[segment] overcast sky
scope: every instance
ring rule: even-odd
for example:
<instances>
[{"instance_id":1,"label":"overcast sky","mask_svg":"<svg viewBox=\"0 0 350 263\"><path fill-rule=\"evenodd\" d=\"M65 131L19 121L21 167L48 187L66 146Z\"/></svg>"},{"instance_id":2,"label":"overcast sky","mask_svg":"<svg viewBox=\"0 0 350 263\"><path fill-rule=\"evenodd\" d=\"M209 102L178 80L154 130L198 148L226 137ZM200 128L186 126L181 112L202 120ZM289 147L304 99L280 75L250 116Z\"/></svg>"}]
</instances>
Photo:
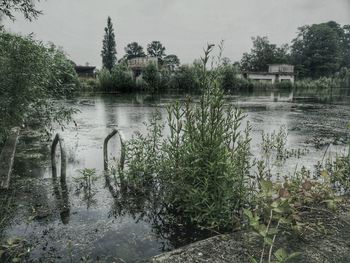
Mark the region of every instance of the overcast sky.
<instances>
[{"instance_id":1,"label":"overcast sky","mask_svg":"<svg viewBox=\"0 0 350 263\"><path fill-rule=\"evenodd\" d=\"M107 16L111 16L115 30L117 44L118 58L124 56L124 47L132 41L136 41L146 48L147 44L153 40L159 40L165 45L167 54L177 54L182 63L189 63L202 54L202 48L208 43L219 43L221 39L225 39L225 48L224 55L228 57L233 61L240 60L242 53L251 50L251 36L268 36L271 42L278 44L289 43L295 36L298 27L307 24L318 23L333 20L341 24L350 24L350 0L209 0L86 0L45 0L37 6L45 13L33 22L24 21L19 15L15 22L3 21L9 31L25 34L34 33L36 38L46 42L51 41L58 45L63 47L67 54L78 64L88 63L101 67L101 60L100 53Z\"/></svg>"}]
</instances>

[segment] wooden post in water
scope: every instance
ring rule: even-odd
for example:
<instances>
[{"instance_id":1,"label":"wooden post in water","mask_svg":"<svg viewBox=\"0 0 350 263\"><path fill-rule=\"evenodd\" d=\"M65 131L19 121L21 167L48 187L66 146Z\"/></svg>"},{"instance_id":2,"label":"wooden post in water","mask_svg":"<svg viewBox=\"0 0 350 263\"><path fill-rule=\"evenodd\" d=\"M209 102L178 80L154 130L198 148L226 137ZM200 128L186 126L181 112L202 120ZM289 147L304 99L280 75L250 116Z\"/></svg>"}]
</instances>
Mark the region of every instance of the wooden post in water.
<instances>
[{"instance_id":1,"label":"wooden post in water","mask_svg":"<svg viewBox=\"0 0 350 263\"><path fill-rule=\"evenodd\" d=\"M118 129L113 129L111 133L105 138L103 148L104 167L105 172L106 171L109 169L108 166L108 143L111 138L117 134L119 135L121 146L121 153L120 162L120 166L122 170L124 169L125 155L125 146L124 142L125 140L123 135L122 132L117 130Z\"/></svg>"},{"instance_id":2,"label":"wooden post in water","mask_svg":"<svg viewBox=\"0 0 350 263\"><path fill-rule=\"evenodd\" d=\"M0 155L0 189L8 189L10 181L15 154L19 133L19 128L13 128L10 133L10 134L7 139Z\"/></svg>"},{"instance_id":3,"label":"wooden post in water","mask_svg":"<svg viewBox=\"0 0 350 263\"><path fill-rule=\"evenodd\" d=\"M63 183L67 182L66 181L66 153L65 148L64 141L61 137L60 134L56 134L56 135L53 141L51 149L51 156L52 170L52 174L53 178L57 178L57 174L56 157L56 149L58 142L60 146L61 158L61 170L60 181Z\"/></svg>"}]
</instances>

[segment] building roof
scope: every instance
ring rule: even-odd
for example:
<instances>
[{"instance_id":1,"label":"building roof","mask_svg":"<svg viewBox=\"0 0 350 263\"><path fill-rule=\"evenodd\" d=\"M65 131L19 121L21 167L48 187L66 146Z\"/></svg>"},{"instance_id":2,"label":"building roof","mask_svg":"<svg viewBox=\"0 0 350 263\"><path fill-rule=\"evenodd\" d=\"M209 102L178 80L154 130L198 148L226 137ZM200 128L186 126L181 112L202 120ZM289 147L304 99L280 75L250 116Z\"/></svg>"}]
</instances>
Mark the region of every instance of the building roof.
<instances>
[{"instance_id":1,"label":"building roof","mask_svg":"<svg viewBox=\"0 0 350 263\"><path fill-rule=\"evenodd\" d=\"M256 72L246 71L242 73L247 74L263 75L297 75L293 72Z\"/></svg>"},{"instance_id":2,"label":"building roof","mask_svg":"<svg viewBox=\"0 0 350 263\"><path fill-rule=\"evenodd\" d=\"M89 71L94 70L97 68L94 66L75 66L75 70L80 71Z\"/></svg>"}]
</instances>

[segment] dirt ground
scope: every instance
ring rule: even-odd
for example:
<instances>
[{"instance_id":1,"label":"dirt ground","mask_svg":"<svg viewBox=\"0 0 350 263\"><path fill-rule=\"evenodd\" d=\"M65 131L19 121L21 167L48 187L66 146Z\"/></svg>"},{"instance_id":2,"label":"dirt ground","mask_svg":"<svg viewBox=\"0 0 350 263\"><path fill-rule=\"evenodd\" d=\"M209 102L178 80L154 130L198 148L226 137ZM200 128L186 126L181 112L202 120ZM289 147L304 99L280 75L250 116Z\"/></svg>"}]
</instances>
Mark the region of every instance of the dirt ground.
<instances>
[{"instance_id":1,"label":"dirt ground","mask_svg":"<svg viewBox=\"0 0 350 263\"><path fill-rule=\"evenodd\" d=\"M300 252L301 255L287 262L326 263L346 263L350 262L350 203L348 200L343 206L339 213L334 213L321 209L322 208L305 211L305 217L308 217L308 221L317 223L320 228L306 231L307 234L301 237L283 236L276 241L275 247L282 247L291 252ZM209 262L214 263L230 262L231 263L240 263L251 262L249 255L259 259L262 246L261 242L252 237L248 232L239 231L229 235L220 235L201 241L191 244L187 246L149 259L144 262L153 263L184 263L188 262L195 263Z\"/></svg>"}]
</instances>

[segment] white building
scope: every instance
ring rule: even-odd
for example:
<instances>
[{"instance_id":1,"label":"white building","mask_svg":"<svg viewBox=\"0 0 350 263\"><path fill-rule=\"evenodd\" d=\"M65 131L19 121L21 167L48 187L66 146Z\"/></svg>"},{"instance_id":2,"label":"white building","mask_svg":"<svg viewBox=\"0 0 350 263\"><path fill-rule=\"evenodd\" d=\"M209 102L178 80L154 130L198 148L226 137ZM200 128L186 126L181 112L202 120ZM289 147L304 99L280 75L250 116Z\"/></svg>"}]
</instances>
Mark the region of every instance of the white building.
<instances>
[{"instance_id":1,"label":"white building","mask_svg":"<svg viewBox=\"0 0 350 263\"><path fill-rule=\"evenodd\" d=\"M285 81L289 81L294 84L295 76L294 71L294 67L293 65L283 64L270 64L268 72L246 72L242 75L246 78L261 82L268 82L273 84L276 83Z\"/></svg>"},{"instance_id":2,"label":"white building","mask_svg":"<svg viewBox=\"0 0 350 263\"><path fill-rule=\"evenodd\" d=\"M142 71L147 65L152 64L156 65L157 69L158 67L158 58L152 57L137 57L128 60L128 65L130 69L134 72L134 76L137 77L140 75L141 75Z\"/></svg>"}]
</instances>

